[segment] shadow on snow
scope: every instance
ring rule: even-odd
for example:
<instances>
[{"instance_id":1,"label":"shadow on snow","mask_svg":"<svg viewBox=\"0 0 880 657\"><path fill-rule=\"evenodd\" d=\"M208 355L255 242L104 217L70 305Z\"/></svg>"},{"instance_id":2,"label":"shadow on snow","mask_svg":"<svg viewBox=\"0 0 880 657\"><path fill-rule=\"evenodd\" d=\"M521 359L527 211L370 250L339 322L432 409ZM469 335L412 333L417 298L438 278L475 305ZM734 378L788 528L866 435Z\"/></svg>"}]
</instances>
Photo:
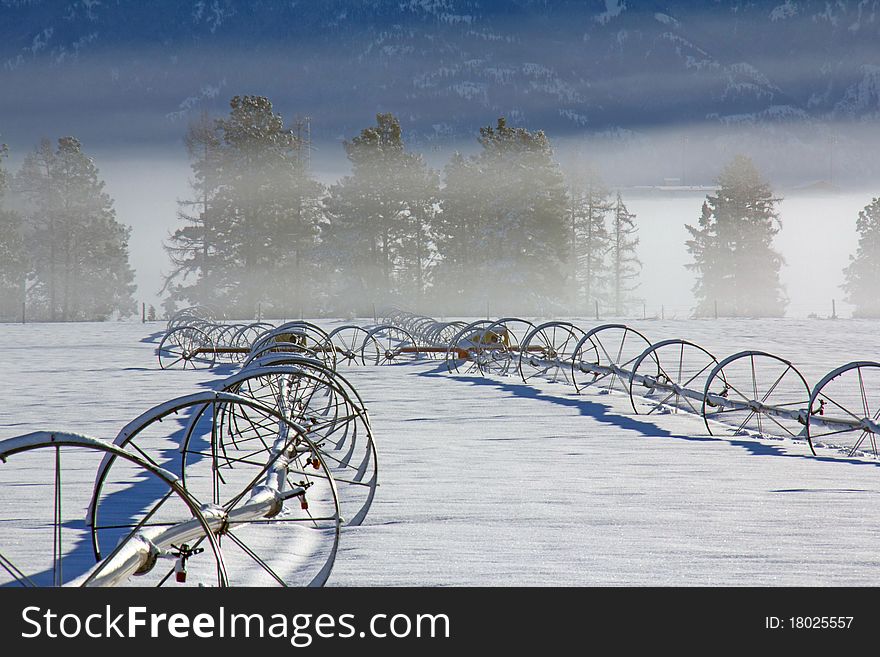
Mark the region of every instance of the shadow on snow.
<instances>
[{"instance_id":1,"label":"shadow on snow","mask_svg":"<svg viewBox=\"0 0 880 657\"><path fill-rule=\"evenodd\" d=\"M565 396L554 395L528 384L511 382L478 376L455 375L448 373L445 365L441 365L432 370L420 372L421 376L446 378L476 386L490 386L504 391L516 397L532 399L570 408L577 409L580 415L593 418L597 421L635 432L650 438L668 438L693 442L722 442L743 449L749 454L759 456L770 456L801 459L824 462L875 467L880 467L880 462L859 459L850 457L818 456L790 453L780 447L757 439L728 438L704 435L687 435L666 430L649 421L613 412L610 405L595 402L575 395ZM789 442L778 438L779 442Z\"/></svg>"}]
</instances>

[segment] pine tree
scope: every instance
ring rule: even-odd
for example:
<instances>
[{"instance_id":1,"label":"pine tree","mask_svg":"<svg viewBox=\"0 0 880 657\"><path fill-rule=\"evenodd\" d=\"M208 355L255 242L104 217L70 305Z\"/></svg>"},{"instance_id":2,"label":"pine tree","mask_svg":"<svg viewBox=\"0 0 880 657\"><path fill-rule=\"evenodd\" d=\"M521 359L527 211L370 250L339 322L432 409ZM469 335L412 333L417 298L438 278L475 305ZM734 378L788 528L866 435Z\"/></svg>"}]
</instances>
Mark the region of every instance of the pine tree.
<instances>
[{"instance_id":1,"label":"pine tree","mask_svg":"<svg viewBox=\"0 0 880 657\"><path fill-rule=\"evenodd\" d=\"M230 264L225 266L226 283L230 291L229 302L247 314L252 314L261 302L277 315L291 315L301 310L305 301L308 261L315 248L318 232L318 200L323 190L306 170L300 151L304 146L291 129L285 128L282 115L274 113L271 100L260 96L236 96L230 101L230 116L218 121L223 147L223 184L217 195L221 226L226 230L226 246L230 251Z\"/></svg>"},{"instance_id":2,"label":"pine tree","mask_svg":"<svg viewBox=\"0 0 880 657\"><path fill-rule=\"evenodd\" d=\"M325 250L336 272L339 302L348 307L371 300L384 304L403 296L411 302L421 299L430 282L429 266L433 258L432 228L439 190L439 179L419 155L407 151L398 119L393 114L377 114L375 126L364 129L358 136L344 144L353 172L331 187L325 205L328 221Z\"/></svg>"},{"instance_id":3,"label":"pine tree","mask_svg":"<svg viewBox=\"0 0 880 657\"><path fill-rule=\"evenodd\" d=\"M55 167L55 156L49 139L43 139L33 152L27 155L16 177L16 188L26 204L28 214L27 221L31 231L26 247L33 263L32 280L32 292L38 306L37 315L45 310L44 317L51 321L59 320L59 306L58 302L61 276L59 257L61 247L60 230L56 229L61 222L57 191L53 178Z\"/></svg>"},{"instance_id":4,"label":"pine tree","mask_svg":"<svg viewBox=\"0 0 880 657\"><path fill-rule=\"evenodd\" d=\"M434 229L439 201L439 176L432 170L428 169L419 156L418 160L411 160L404 166L404 174L400 179L409 198L406 203L407 207L402 214L401 236L398 253L397 278L397 289L404 299L410 299L419 308L423 303L426 293L432 284L433 266L436 261L436 248L434 242Z\"/></svg>"},{"instance_id":5,"label":"pine tree","mask_svg":"<svg viewBox=\"0 0 880 657\"><path fill-rule=\"evenodd\" d=\"M685 225L692 238L685 243L694 261L686 266L697 272L698 277L693 289L697 302L695 313L699 317L713 315L716 302L719 314L730 316L783 316L787 302L778 274L785 259L772 246L773 237L780 231L780 221L774 205L781 199L774 197L771 188L762 178L750 159L741 155L735 157L719 175L717 194L707 196L697 227Z\"/></svg>"},{"instance_id":6,"label":"pine tree","mask_svg":"<svg viewBox=\"0 0 880 657\"><path fill-rule=\"evenodd\" d=\"M609 274L612 299L616 315L621 316L625 313L629 304L632 300L629 294L639 287L637 281L641 268L641 263L636 254L636 249L639 243L635 221L636 215L628 211L618 191L613 209L609 256Z\"/></svg>"},{"instance_id":7,"label":"pine tree","mask_svg":"<svg viewBox=\"0 0 880 657\"><path fill-rule=\"evenodd\" d=\"M179 219L186 224L171 235L166 245L173 267L164 284L174 300L217 304L240 316L253 316L258 306L277 317L298 315L306 301L313 301L312 290L307 284L313 277L321 211L322 186L312 178L301 152L306 145L285 125L282 116L274 112L270 99L260 96L236 96L230 100L230 115L213 121L204 116L189 128L187 146L191 161L193 198L181 204Z\"/></svg>"},{"instance_id":8,"label":"pine tree","mask_svg":"<svg viewBox=\"0 0 880 657\"><path fill-rule=\"evenodd\" d=\"M270 306L282 311L287 316L293 316L298 309L301 314L306 304L323 305L327 303L327 291L315 286L314 281L319 280L318 268L320 264L318 256L320 225L324 218L323 210L324 186L313 178L304 166L305 159L301 158L295 165L286 171L285 179L280 181L278 200L280 214L269 239L269 249L277 264L276 274L284 283L270 297Z\"/></svg>"},{"instance_id":9,"label":"pine tree","mask_svg":"<svg viewBox=\"0 0 880 657\"><path fill-rule=\"evenodd\" d=\"M483 190L482 171L478 161L456 152L444 169L445 187L441 193L442 210L436 217L436 237L439 260L435 274L435 296L451 313L479 314L485 311L485 300L478 298L474 291L478 273L484 263L485 247L477 237L486 233L485 224L488 219L487 196Z\"/></svg>"},{"instance_id":10,"label":"pine tree","mask_svg":"<svg viewBox=\"0 0 880 657\"><path fill-rule=\"evenodd\" d=\"M455 157L446 169L446 184L438 246L443 263L441 288L466 312L483 312L488 301L493 304L494 312L558 312L564 299L570 244L569 204L562 173L554 160L549 141L543 132L530 133L527 129L510 127L502 117L497 125L481 128L479 140L482 150L471 158Z\"/></svg>"},{"instance_id":11,"label":"pine tree","mask_svg":"<svg viewBox=\"0 0 880 657\"><path fill-rule=\"evenodd\" d=\"M193 194L193 199L179 201L178 220L186 224L168 237L165 247L174 268L165 278L165 282L160 294L169 289L175 298L195 305L217 303L219 293L216 273L222 270L222 263L218 261L221 253L222 232L215 216L214 200L221 183L220 137L214 121L204 112L198 120L190 124L185 140L193 174L190 184Z\"/></svg>"},{"instance_id":12,"label":"pine tree","mask_svg":"<svg viewBox=\"0 0 880 657\"><path fill-rule=\"evenodd\" d=\"M0 144L0 320L8 320L18 316L21 304L25 298L25 290L28 261L24 241L24 228L20 214L3 208L4 199L9 186L8 176L2 164L3 160L7 155L8 151L6 144Z\"/></svg>"},{"instance_id":13,"label":"pine tree","mask_svg":"<svg viewBox=\"0 0 880 657\"><path fill-rule=\"evenodd\" d=\"M15 181L26 200L26 223L33 282L29 294L29 303L44 317L51 320L107 319L114 312L126 317L135 311L133 273L129 264L128 249L130 229L117 221L112 200L106 192L94 162L82 152L80 141L73 137L59 138L55 151L46 139L27 157Z\"/></svg>"},{"instance_id":14,"label":"pine tree","mask_svg":"<svg viewBox=\"0 0 880 657\"><path fill-rule=\"evenodd\" d=\"M856 254L850 257L850 263L844 270L845 282L842 287L847 295L846 300L855 306L853 317L880 317L880 198L876 198L859 213L856 225L859 238Z\"/></svg>"},{"instance_id":15,"label":"pine tree","mask_svg":"<svg viewBox=\"0 0 880 657\"><path fill-rule=\"evenodd\" d=\"M605 302L608 279L608 268L606 257L611 247L611 238L607 229L607 217L613 208L609 198L609 191L594 168L589 167L581 179L571 185L571 225L575 291L577 297L582 300L584 312L591 313L597 303Z\"/></svg>"}]
</instances>

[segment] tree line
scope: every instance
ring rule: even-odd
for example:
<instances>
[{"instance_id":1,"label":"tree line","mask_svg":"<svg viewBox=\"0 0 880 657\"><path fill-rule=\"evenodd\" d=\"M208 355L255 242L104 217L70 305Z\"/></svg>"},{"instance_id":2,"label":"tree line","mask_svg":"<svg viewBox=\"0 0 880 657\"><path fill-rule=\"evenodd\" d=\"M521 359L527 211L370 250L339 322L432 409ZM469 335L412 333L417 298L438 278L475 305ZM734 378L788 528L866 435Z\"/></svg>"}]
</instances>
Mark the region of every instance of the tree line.
<instances>
[{"instance_id":1,"label":"tree line","mask_svg":"<svg viewBox=\"0 0 880 657\"><path fill-rule=\"evenodd\" d=\"M509 125L504 118L478 132L474 154L455 153L439 171L407 148L398 119L387 112L343 144L351 173L328 185L317 181L309 168L308 145L261 96L235 96L225 117L201 116L191 124L184 139L192 170L189 198L179 201L178 226L164 242L170 263L163 289L166 311L180 305L209 304L237 317L313 315L363 315L384 304L399 304L441 315L588 315L601 306L603 314L626 315L636 306L640 266L637 222L620 193L607 188L595 168L563 172L545 133ZM133 274L128 257L130 229L118 220L97 168L74 137L62 137L55 144L43 139L13 175L3 167L8 148L0 145L0 319L15 319L25 302L31 319L66 321L125 316L135 312ZM749 157L737 156L722 169L715 192L707 196L686 243L694 276L695 316L783 316L788 302L779 274L785 260L772 243L780 228L778 198ZM857 216L858 248L844 272L843 288L856 316L880 317L880 200L875 199Z\"/></svg>"},{"instance_id":2,"label":"tree line","mask_svg":"<svg viewBox=\"0 0 880 657\"><path fill-rule=\"evenodd\" d=\"M597 177L567 183L546 134L508 125L504 118L480 130L475 155L454 154L441 171L431 168L420 154L408 150L397 117L378 113L375 123L343 143L351 173L326 186L315 180L308 167L307 145L262 96L238 96L232 99L227 117L203 117L191 125L185 139L192 167L191 197L179 203L180 226L165 243L172 265L165 282L169 308L176 304L209 304L225 308L232 314L251 317L258 309L275 316L294 316L300 313L363 314L373 305L398 303L436 313L469 315L486 313L556 314L591 309L596 301L622 314L633 303L639 269L635 219L619 194L614 198Z\"/></svg>"}]
</instances>

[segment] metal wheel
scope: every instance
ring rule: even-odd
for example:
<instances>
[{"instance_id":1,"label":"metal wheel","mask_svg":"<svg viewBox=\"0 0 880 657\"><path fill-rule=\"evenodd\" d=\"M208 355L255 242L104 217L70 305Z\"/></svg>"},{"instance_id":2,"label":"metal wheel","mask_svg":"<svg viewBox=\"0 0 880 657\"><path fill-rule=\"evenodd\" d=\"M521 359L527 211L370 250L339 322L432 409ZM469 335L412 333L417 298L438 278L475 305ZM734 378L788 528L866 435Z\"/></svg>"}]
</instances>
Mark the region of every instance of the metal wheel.
<instances>
[{"instance_id":1,"label":"metal wheel","mask_svg":"<svg viewBox=\"0 0 880 657\"><path fill-rule=\"evenodd\" d=\"M336 352L337 365L354 366L358 366L363 364L360 359L361 349L369 332L361 326L353 325L344 325L336 328L331 331L328 336Z\"/></svg>"},{"instance_id":2,"label":"metal wheel","mask_svg":"<svg viewBox=\"0 0 880 657\"><path fill-rule=\"evenodd\" d=\"M448 342L448 346L444 358L446 366L448 372L471 374L479 369L477 359L482 349L481 343L484 329L494 323L490 320L478 320L460 327Z\"/></svg>"},{"instance_id":3,"label":"metal wheel","mask_svg":"<svg viewBox=\"0 0 880 657\"><path fill-rule=\"evenodd\" d=\"M206 369L213 367L216 361L216 354L213 342L208 334L201 330L192 326L180 326L169 331L163 338L158 348L157 355L161 369L179 368Z\"/></svg>"},{"instance_id":4,"label":"metal wheel","mask_svg":"<svg viewBox=\"0 0 880 657\"><path fill-rule=\"evenodd\" d=\"M247 325L239 324L222 324L214 337L215 346L219 348L237 348L238 346L235 342L236 335ZM232 352L217 355L218 357L229 362L237 362L241 360L243 354Z\"/></svg>"},{"instance_id":5,"label":"metal wheel","mask_svg":"<svg viewBox=\"0 0 880 657\"><path fill-rule=\"evenodd\" d=\"M269 340L262 343L258 346L252 349L242 364L243 368L251 367L253 363L262 359L271 354L293 354L305 358L313 360L318 360L323 363L325 362L323 355L319 353L315 350L304 346L304 340L293 342L286 342Z\"/></svg>"},{"instance_id":6,"label":"metal wheel","mask_svg":"<svg viewBox=\"0 0 880 657\"><path fill-rule=\"evenodd\" d=\"M285 417L308 429L308 437L319 449L337 487L343 517L348 524L360 524L365 517L373 501L378 480L377 454L370 425L360 399L350 394L350 384L333 371L321 371L307 366L287 364L250 368L225 380L222 390L254 399L281 412ZM234 435L245 434L250 428L238 428L236 417L230 416ZM310 471L311 476L325 475Z\"/></svg>"},{"instance_id":7,"label":"metal wheel","mask_svg":"<svg viewBox=\"0 0 880 657\"><path fill-rule=\"evenodd\" d=\"M259 337L251 346L251 355L249 359L256 353L261 352L274 343L284 343L284 350L300 350L312 356L319 358L330 366L335 368L336 360L336 352L328 334L321 328L309 322L303 321L294 321L286 323Z\"/></svg>"},{"instance_id":8,"label":"metal wheel","mask_svg":"<svg viewBox=\"0 0 880 657\"><path fill-rule=\"evenodd\" d=\"M364 420L368 422L365 404L354 386L339 371L330 368L320 360L298 354L286 353L270 353L257 360L253 361L250 366L254 368L287 365L295 366L320 377L324 377L345 390L349 398L354 401L363 414Z\"/></svg>"},{"instance_id":9,"label":"metal wheel","mask_svg":"<svg viewBox=\"0 0 880 657\"><path fill-rule=\"evenodd\" d=\"M255 322L241 326L231 339L230 346L249 349L256 340L275 329L274 325L267 322ZM244 355L238 359L244 361Z\"/></svg>"},{"instance_id":10,"label":"metal wheel","mask_svg":"<svg viewBox=\"0 0 880 657\"><path fill-rule=\"evenodd\" d=\"M432 333L438 327L438 322L432 318L426 317L415 317L410 321L399 324L415 337L425 338L429 341L424 344L430 344L432 341Z\"/></svg>"},{"instance_id":11,"label":"metal wheel","mask_svg":"<svg viewBox=\"0 0 880 657\"><path fill-rule=\"evenodd\" d=\"M468 323L461 321L453 321L441 324L437 329L435 333L435 342L439 345L448 345L453 339Z\"/></svg>"},{"instance_id":12,"label":"metal wheel","mask_svg":"<svg viewBox=\"0 0 880 657\"><path fill-rule=\"evenodd\" d=\"M811 447L825 447L838 449L848 456L868 456L880 459L878 440L880 430L880 363L872 361L855 361L840 367L827 374L815 387L811 393L806 428L806 435Z\"/></svg>"},{"instance_id":13,"label":"metal wheel","mask_svg":"<svg viewBox=\"0 0 880 657\"><path fill-rule=\"evenodd\" d=\"M229 325L218 323L205 323L207 324L197 326L209 336L213 344L220 346L222 343L220 338Z\"/></svg>"},{"instance_id":14,"label":"metal wheel","mask_svg":"<svg viewBox=\"0 0 880 657\"><path fill-rule=\"evenodd\" d=\"M588 387L599 384L606 392L615 389L628 393L630 376L633 364L652 344L641 332L622 324L606 324L592 329L584 335L576 347L572 365L572 377L578 393Z\"/></svg>"},{"instance_id":15,"label":"metal wheel","mask_svg":"<svg viewBox=\"0 0 880 657\"><path fill-rule=\"evenodd\" d=\"M217 521L216 534L234 585L322 585L329 575L338 547L341 516L335 482L321 450L309 436L309 431L277 410L254 399L224 392L203 392L172 400L156 407L129 423L114 440L118 447L155 460L167 469L178 473L188 492L208 502ZM117 459L107 458L98 472L89 515L94 550L98 557L113 544L118 518L129 512L130 506L115 493L122 479ZM156 499L138 490L136 499ZM199 548L200 540L195 540L189 548Z\"/></svg>"},{"instance_id":16,"label":"metal wheel","mask_svg":"<svg viewBox=\"0 0 880 657\"><path fill-rule=\"evenodd\" d=\"M518 360L518 372L524 383L529 383L539 379L544 379L554 382L571 383L571 370L576 348L581 339L585 335L583 330L569 322L551 321L537 326L524 338Z\"/></svg>"},{"instance_id":17,"label":"metal wheel","mask_svg":"<svg viewBox=\"0 0 880 657\"><path fill-rule=\"evenodd\" d=\"M424 359L424 353L420 350L414 337L407 331L399 327L391 325L382 325L372 329L364 339L360 354L361 360L364 365L384 365L404 363Z\"/></svg>"},{"instance_id":18,"label":"metal wheel","mask_svg":"<svg viewBox=\"0 0 880 657\"><path fill-rule=\"evenodd\" d=\"M185 489L177 478L150 460L95 438L61 432L36 432L0 442L0 481L4 487L20 486L29 492L29 501L0 501L0 585L57 586L68 584L83 586L108 586L116 584L160 585L165 583L163 564L180 560L180 550L162 543L155 532L165 526L157 523L177 523L204 538L204 556L197 559L205 565L201 583L224 586L227 582L224 560L201 502ZM128 504L124 520L115 519L116 539L107 557L97 562L88 546L90 529L81 512L88 505L94 469L102 456L116 459L127 483L114 493ZM152 491L154 497L144 499L131 496L135 486Z\"/></svg>"},{"instance_id":19,"label":"metal wheel","mask_svg":"<svg viewBox=\"0 0 880 657\"><path fill-rule=\"evenodd\" d=\"M201 306L193 306L176 311L167 322L167 331L179 326L192 325L198 322L213 322L216 316L212 309Z\"/></svg>"},{"instance_id":20,"label":"metal wheel","mask_svg":"<svg viewBox=\"0 0 880 657\"><path fill-rule=\"evenodd\" d=\"M704 384L709 374L718 362L712 354L697 344L685 340L671 339L653 344L640 355L633 364L628 388L631 404L635 413L649 414L669 412L674 413L681 411L701 414ZM647 403L648 408L640 407L639 401Z\"/></svg>"},{"instance_id":21,"label":"metal wheel","mask_svg":"<svg viewBox=\"0 0 880 657\"><path fill-rule=\"evenodd\" d=\"M701 411L709 434L745 435L749 433L792 438L804 438L804 428L810 396L810 388L803 376L791 362L769 353L758 351L743 351L725 358L714 367L705 383Z\"/></svg>"},{"instance_id":22,"label":"metal wheel","mask_svg":"<svg viewBox=\"0 0 880 657\"><path fill-rule=\"evenodd\" d=\"M531 321L513 317L505 317L491 323L485 330L484 335L497 338L488 340L489 344L485 345L480 357L477 361L481 374L507 375L518 358L521 342L535 326Z\"/></svg>"}]
</instances>

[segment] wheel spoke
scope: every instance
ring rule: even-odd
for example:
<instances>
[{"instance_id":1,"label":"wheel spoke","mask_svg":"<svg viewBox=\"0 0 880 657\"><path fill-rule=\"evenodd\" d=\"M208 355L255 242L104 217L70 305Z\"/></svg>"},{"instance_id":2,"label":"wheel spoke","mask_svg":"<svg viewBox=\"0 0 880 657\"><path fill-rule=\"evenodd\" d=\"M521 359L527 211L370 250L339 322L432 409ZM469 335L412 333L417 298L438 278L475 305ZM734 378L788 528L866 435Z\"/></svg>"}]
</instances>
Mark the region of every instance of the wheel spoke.
<instances>
[{"instance_id":1,"label":"wheel spoke","mask_svg":"<svg viewBox=\"0 0 880 657\"><path fill-rule=\"evenodd\" d=\"M226 535L237 545L254 561L283 587L287 587L286 583L276 572L269 567L267 563L261 558L248 546L238 537L231 531L227 531Z\"/></svg>"},{"instance_id":2,"label":"wheel spoke","mask_svg":"<svg viewBox=\"0 0 880 657\"><path fill-rule=\"evenodd\" d=\"M13 561L0 552L0 566L16 580L21 586L36 587L38 586L26 573L16 566Z\"/></svg>"},{"instance_id":3,"label":"wheel spoke","mask_svg":"<svg viewBox=\"0 0 880 657\"><path fill-rule=\"evenodd\" d=\"M869 409L867 395L861 370L861 368L857 368L858 379L863 405L865 418L872 417Z\"/></svg>"}]
</instances>

